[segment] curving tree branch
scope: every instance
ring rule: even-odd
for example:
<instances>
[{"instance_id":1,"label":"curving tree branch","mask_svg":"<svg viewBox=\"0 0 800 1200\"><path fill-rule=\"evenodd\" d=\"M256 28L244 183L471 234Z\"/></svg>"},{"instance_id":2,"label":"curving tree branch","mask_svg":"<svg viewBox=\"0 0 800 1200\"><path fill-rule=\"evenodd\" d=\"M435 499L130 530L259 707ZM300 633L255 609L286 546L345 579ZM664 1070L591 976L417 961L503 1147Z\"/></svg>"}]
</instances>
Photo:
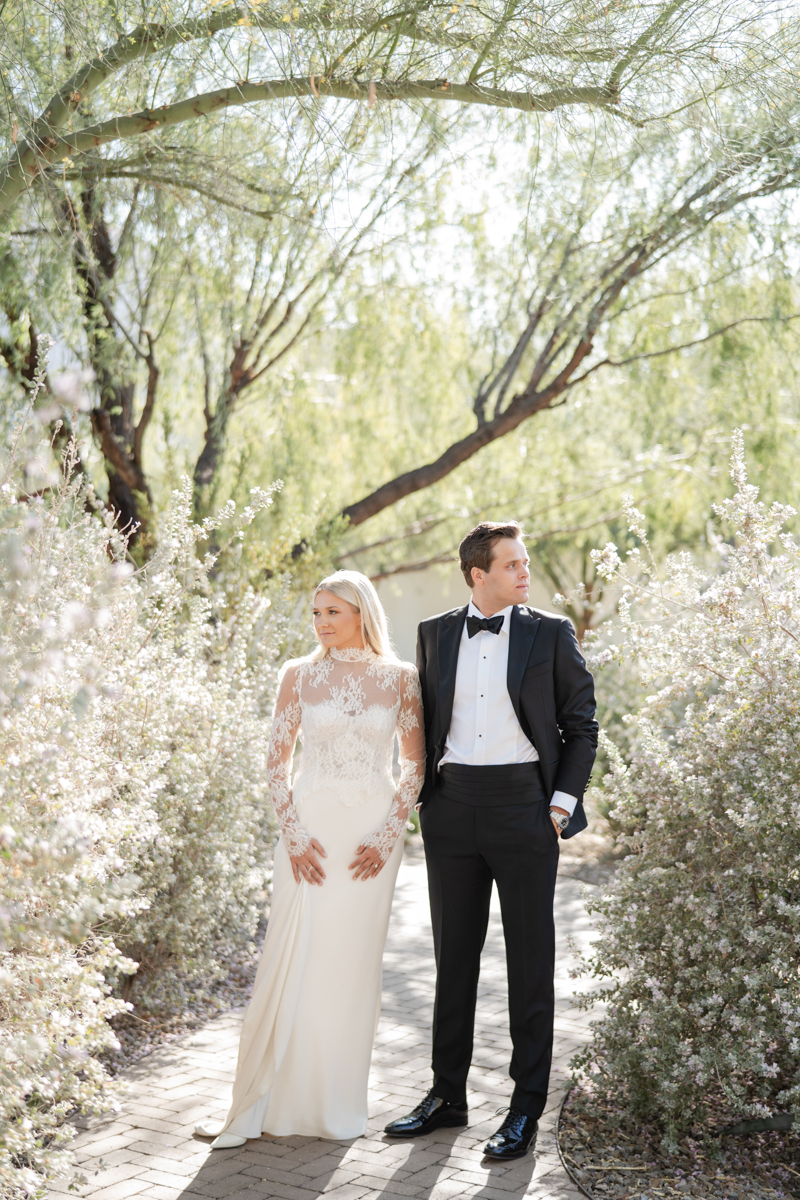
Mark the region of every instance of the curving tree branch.
<instances>
[{"instance_id":1,"label":"curving tree branch","mask_svg":"<svg viewBox=\"0 0 800 1200\"><path fill-rule=\"evenodd\" d=\"M438 482L491 443L511 432L536 414L565 402L570 391L597 370L680 351L684 346L671 346L662 350L616 360L607 355L594 363L589 362L600 326L612 322L618 314L617 301L634 282L721 215L754 198L769 196L780 190L800 188L800 156L797 151L798 137L791 133L779 137L767 134L752 149L743 151L734 162L714 172L671 211L664 212L650 231L599 266L594 278L584 284L576 300L565 300L565 308L527 372L527 380L504 407L497 401L492 419L485 419L484 412L492 390L503 393L520 364L520 344L528 345L528 327L541 319L533 296L527 310L533 314L504 365L482 389L480 405L472 405L477 417L477 427L449 446L434 460L404 472L341 511L351 525L359 525L405 498ZM708 341L753 318L741 318L686 344L686 348ZM784 321L797 319L794 313L769 319Z\"/></svg>"},{"instance_id":2,"label":"curving tree branch","mask_svg":"<svg viewBox=\"0 0 800 1200\"><path fill-rule=\"evenodd\" d=\"M323 1L291 9L272 0L233 0L193 19L169 21L169 4L163 4L164 20L146 22L127 32L83 63L45 102L17 145L11 145L0 175L0 217L9 210L46 167L111 141L132 137L241 104L326 95L345 100L444 100L537 112L575 105L605 108L637 123L657 118L621 105L623 87L672 72L687 63L688 105L707 105L716 88L737 87L743 74L757 76L767 62L783 63L787 48L785 20L779 37L771 36L774 1L748 10L731 4L722 13L714 0L655 0L649 5L619 4L601 7L570 0L546 7L509 0L499 8L479 2L449 4L441 0L400 0L393 3L350 3L337 10ZM177 55L180 68L166 106L115 115L80 130L71 127L78 117L88 118L91 99L135 64L158 58L156 87L173 53L188 46L195 56ZM198 77L208 78L204 49L223 33L228 39L221 58L232 68L227 87L190 97L180 94ZM263 33L259 54L280 77L250 82L250 54L238 80L235 58L245 30ZM1 73L12 144L19 132L18 114L42 101L13 96L6 71ZM33 79L21 28L6 61L18 54L28 77ZM317 59L320 74L299 75L298 66ZM442 76L466 75L465 81L426 77L428 72ZM102 26L86 34L90 44L102 34ZM713 53L727 54L727 65ZM218 56L207 61L216 70ZM274 73L262 64L258 73Z\"/></svg>"},{"instance_id":3,"label":"curving tree branch","mask_svg":"<svg viewBox=\"0 0 800 1200\"><path fill-rule=\"evenodd\" d=\"M0 173L0 216L10 211L31 183L50 164L66 161L115 141L137 137L233 108L260 102L311 97L315 100L324 97L353 101L449 100L455 102L542 113L570 105L585 105L612 108L619 105L619 89L613 86L585 87L567 87L538 95L470 83L458 84L443 80L361 82L354 79L319 79L309 76L251 82L245 81L153 109L145 109L129 115L117 116L75 132L60 134L51 129L24 145Z\"/></svg>"}]
</instances>

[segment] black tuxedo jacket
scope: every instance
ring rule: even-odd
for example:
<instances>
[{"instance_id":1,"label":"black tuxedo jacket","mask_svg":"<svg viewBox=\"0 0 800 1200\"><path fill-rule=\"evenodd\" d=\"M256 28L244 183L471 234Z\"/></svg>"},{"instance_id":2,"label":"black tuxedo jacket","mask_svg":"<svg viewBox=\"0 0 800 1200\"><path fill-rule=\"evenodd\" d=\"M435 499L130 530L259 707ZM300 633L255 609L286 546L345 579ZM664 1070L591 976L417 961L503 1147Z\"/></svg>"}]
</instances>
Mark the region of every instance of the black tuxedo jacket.
<instances>
[{"instance_id":1,"label":"black tuxedo jacket","mask_svg":"<svg viewBox=\"0 0 800 1200\"><path fill-rule=\"evenodd\" d=\"M598 737L593 680L586 666L570 619L525 606L515 606L511 613L507 684L510 698L521 727L538 752L545 788L550 796L558 789L578 798L578 805L562 837L569 838L588 826L582 802L594 762ZM437 775L452 717L458 655L467 610L465 606L425 620L418 627L417 661L423 697L427 759L425 781L419 798L424 806L437 786Z\"/></svg>"}]
</instances>

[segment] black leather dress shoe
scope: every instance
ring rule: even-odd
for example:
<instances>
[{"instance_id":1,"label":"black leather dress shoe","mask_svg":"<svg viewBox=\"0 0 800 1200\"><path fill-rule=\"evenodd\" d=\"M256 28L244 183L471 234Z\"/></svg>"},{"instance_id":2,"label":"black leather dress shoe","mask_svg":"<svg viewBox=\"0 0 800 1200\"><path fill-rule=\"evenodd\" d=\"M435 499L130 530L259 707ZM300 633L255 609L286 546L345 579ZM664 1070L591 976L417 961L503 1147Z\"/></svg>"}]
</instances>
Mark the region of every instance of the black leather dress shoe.
<instances>
[{"instance_id":1,"label":"black leather dress shoe","mask_svg":"<svg viewBox=\"0 0 800 1200\"><path fill-rule=\"evenodd\" d=\"M436 1096L430 1091L420 1103L407 1115L389 1123L383 1131L393 1137L409 1138L424 1135L440 1127L460 1127L468 1125L468 1110L466 1106L456 1106Z\"/></svg>"},{"instance_id":2,"label":"black leather dress shoe","mask_svg":"<svg viewBox=\"0 0 800 1200\"><path fill-rule=\"evenodd\" d=\"M502 1125L484 1147L484 1155L489 1158L504 1161L521 1157L527 1153L535 1139L538 1128L538 1121L525 1115L521 1110L511 1107Z\"/></svg>"}]
</instances>

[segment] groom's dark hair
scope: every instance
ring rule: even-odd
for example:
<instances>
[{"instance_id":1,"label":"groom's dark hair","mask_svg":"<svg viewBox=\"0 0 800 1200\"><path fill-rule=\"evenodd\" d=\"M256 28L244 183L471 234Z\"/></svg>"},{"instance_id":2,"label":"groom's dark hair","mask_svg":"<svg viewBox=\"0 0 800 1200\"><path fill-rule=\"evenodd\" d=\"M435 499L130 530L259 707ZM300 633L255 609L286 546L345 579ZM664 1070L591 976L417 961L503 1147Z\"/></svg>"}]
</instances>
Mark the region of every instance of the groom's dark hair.
<instances>
[{"instance_id":1,"label":"groom's dark hair","mask_svg":"<svg viewBox=\"0 0 800 1200\"><path fill-rule=\"evenodd\" d=\"M461 542L459 546L459 564L467 585L471 590L474 586L472 571L474 567L486 572L490 570L495 544L503 538L521 538L523 534L522 527L514 520L505 522L482 522L471 530Z\"/></svg>"}]
</instances>

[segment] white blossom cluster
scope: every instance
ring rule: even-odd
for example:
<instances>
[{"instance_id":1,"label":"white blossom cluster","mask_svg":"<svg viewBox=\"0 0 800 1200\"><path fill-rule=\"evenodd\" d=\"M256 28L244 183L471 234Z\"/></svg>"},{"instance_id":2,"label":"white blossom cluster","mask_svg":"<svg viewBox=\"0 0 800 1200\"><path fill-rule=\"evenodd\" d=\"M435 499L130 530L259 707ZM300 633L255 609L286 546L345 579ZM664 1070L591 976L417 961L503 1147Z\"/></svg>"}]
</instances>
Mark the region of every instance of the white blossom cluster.
<instances>
[{"instance_id":1,"label":"white blossom cluster","mask_svg":"<svg viewBox=\"0 0 800 1200\"><path fill-rule=\"evenodd\" d=\"M602 989L610 1007L595 1026L593 1043L576 1060L602 1095L623 1103L634 1117L659 1121L671 1146L692 1125L714 1124L722 1113L734 1117L763 1117L786 1111L800 1118L800 580L800 551L784 528L793 511L777 504L767 509L747 480L741 435L736 434L732 462L734 497L714 508L727 540L718 539L719 569L710 573L685 555L675 557L660 571L650 556L642 516L629 504L629 523L643 546L623 563L613 544L597 555L604 576L622 588L620 646L611 647L613 657L637 658L650 694L634 719L636 752L630 767L609 747L613 769L604 782L606 797L630 851L609 891L590 906L599 916L600 935L589 964L595 976L610 980Z\"/></svg>"},{"instance_id":2,"label":"white blossom cluster","mask_svg":"<svg viewBox=\"0 0 800 1200\"><path fill-rule=\"evenodd\" d=\"M214 946L253 935L268 876L275 830L264 782L278 650L292 640L284 605L246 591L233 603L225 603L212 556L201 552L213 530L234 519L230 508L200 528L192 523L190 485L176 493L160 530L159 548L145 570L136 570L118 533L93 510L91 493L74 476L35 502L19 500L10 481L0 488L0 1195L29 1194L69 1164L69 1113L107 1107L109 1082L96 1054L116 1041L106 1019L133 1003L164 1006L180 1003L181 991L193 977L211 978L217 968ZM271 499L257 492L232 537Z\"/></svg>"}]
</instances>

